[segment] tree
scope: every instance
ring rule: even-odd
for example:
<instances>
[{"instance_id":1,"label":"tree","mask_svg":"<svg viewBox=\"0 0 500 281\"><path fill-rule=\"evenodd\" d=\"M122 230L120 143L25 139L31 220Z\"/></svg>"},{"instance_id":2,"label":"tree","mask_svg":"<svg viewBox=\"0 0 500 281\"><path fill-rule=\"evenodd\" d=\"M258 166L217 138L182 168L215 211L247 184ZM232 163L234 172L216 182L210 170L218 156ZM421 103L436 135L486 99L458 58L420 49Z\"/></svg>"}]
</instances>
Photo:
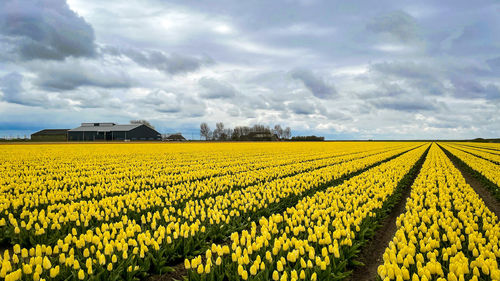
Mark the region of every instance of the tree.
<instances>
[{"instance_id":1,"label":"tree","mask_svg":"<svg viewBox=\"0 0 500 281\"><path fill-rule=\"evenodd\" d=\"M251 129L252 132L267 133L271 133L271 132L270 128L264 125L260 124L255 124Z\"/></svg>"},{"instance_id":2,"label":"tree","mask_svg":"<svg viewBox=\"0 0 500 281\"><path fill-rule=\"evenodd\" d=\"M221 140L222 137L223 139L224 129L224 124L222 122L218 122L217 124L216 122L216 128L213 132L213 136L214 140Z\"/></svg>"},{"instance_id":3,"label":"tree","mask_svg":"<svg viewBox=\"0 0 500 281\"><path fill-rule=\"evenodd\" d=\"M284 131L281 126L281 125L277 124L279 125L275 125L273 130L273 134L275 134L279 139L283 138L283 135Z\"/></svg>"},{"instance_id":4,"label":"tree","mask_svg":"<svg viewBox=\"0 0 500 281\"><path fill-rule=\"evenodd\" d=\"M130 124L142 124L147 126L153 129L155 129L155 128L149 121L145 120L132 120L131 119Z\"/></svg>"},{"instance_id":5,"label":"tree","mask_svg":"<svg viewBox=\"0 0 500 281\"><path fill-rule=\"evenodd\" d=\"M232 133L233 135L234 130L230 128L226 128L228 129L224 129L223 132L222 137L223 135L223 140L230 140L232 137Z\"/></svg>"},{"instance_id":6,"label":"tree","mask_svg":"<svg viewBox=\"0 0 500 281\"><path fill-rule=\"evenodd\" d=\"M292 141L324 141L324 137L320 137L313 135L311 136L296 136L291 138Z\"/></svg>"},{"instance_id":7,"label":"tree","mask_svg":"<svg viewBox=\"0 0 500 281\"><path fill-rule=\"evenodd\" d=\"M283 138L286 139L290 139L291 137L291 131L290 127L286 127L284 131L283 132Z\"/></svg>"},{"instance_id":8,"label":"tree","mask_svg":"<svg viewBox=\"0 0 500 281\"><path fill-rule=\"evenodd\" d=\"M205 138L205 140L209 140L210 139L212 134L211 130L208 125L208 124L204 122L200 124L200 136Z\"/></svg>"}]
</instances>

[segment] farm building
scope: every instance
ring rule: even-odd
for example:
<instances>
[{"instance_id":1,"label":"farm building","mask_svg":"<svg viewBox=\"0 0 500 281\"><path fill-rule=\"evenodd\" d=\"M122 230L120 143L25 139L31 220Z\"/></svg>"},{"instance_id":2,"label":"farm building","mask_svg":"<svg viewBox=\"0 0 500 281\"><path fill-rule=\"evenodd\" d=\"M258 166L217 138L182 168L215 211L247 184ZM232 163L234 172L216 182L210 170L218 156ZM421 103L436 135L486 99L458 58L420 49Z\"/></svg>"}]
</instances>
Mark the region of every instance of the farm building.
<instances>
[{"instance_id":1,"label":"farm building","mask_svg":"<svg viewBox=\"0 0 500 281\"><path fill-rule=\"evenodd\" d=\"M31 140L34 141L66 141L67 139L67 133L69 129L45 129L40 131L39 131L31 135Z\"/></svg>"},{"instance_id":2,"label":"farm building","mask_svg":"<svg viewBox=\"0 0 500 281\"><path fill-rule=\"evenodd\" d=\"M150 127L143 124L132 124L120 125L113 123L82 123L80 127L68 131L68 141L88 141L111 140L161 140L161 134Z\"/></svg>"},{"instance_id":3,"label":"farm building","mask_svg":"<svg viewBox=\"0 0 500 281\"><path fill-rule=\"evenodd\" d=\"M183 134L177 133L176 134L172 134L166 137L165 140L168 141L186 141L186 139L181 135Z\"/></svg>"}]
</instances>

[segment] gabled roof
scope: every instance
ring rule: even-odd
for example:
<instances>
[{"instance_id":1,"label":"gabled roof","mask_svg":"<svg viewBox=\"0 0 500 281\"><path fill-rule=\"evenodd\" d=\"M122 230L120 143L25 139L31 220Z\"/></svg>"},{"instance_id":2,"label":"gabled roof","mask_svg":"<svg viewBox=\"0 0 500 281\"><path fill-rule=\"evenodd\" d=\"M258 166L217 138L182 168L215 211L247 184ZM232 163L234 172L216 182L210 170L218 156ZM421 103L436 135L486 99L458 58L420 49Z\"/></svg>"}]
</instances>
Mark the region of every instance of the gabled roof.
<instances>
[{"instance_id":1,"label":"gabled roof","mask_svg":"<svg viewBox=\"0 0 500 281\"><path fill-rule=\"evenodd\" d=\"M127 125L122 125L102 126L82 126L69 130L70 132L89 131L99 131L103 132L120 131L129 131L134 129L140 126L143 126L143 124L125 124Z\"/></svg>"},{"instance_id":2,"label":"gabled roof","mask_svg":"<svg viewBox=\"0 0 500 281\"><path fill-rule=\"evenodd\" d=\"M32 134L33 135L57 135L66 134L66 132L70 129L46 129L42 130Z\"/></svg>"}]
</instances>

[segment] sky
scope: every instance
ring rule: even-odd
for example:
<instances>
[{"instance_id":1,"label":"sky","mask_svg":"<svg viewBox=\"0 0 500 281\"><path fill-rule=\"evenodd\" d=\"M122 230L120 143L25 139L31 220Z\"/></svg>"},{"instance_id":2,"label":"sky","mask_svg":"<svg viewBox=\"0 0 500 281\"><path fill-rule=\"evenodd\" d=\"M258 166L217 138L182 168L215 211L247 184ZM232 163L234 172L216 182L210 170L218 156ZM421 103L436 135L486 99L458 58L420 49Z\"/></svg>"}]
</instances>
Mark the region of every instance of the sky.
<instances>
[{"instance_id":1,"label":"sky","mask_svg":"<svg viewBox=\"0 0 500 281\"><path fill-rule=\"evenodd\" d=\"M335 1L303 0L261 1L127 0L1 0L0 5L0 136L24 136L45 128L73 128L84 122L106 122L127 123L135 118L148 120L162 133L182 132L188 138L199 139L199 124L206 121L213 130L216 122L224 122L226 127L256 124L290 126L294 135L319 135L332 139L452 139L500 137L500 1Z\"/></svg>"}]
</instances>

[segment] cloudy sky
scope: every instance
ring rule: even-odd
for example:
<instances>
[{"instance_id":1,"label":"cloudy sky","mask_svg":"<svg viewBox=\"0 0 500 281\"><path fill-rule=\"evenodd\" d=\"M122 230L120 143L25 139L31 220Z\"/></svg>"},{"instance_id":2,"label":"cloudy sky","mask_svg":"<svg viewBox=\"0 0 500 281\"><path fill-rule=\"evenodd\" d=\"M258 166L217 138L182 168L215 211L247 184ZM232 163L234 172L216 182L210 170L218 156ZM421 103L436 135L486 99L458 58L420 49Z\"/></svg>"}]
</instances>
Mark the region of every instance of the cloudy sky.
<instances>
[{"instance_id":1,"label":"cloudy sky","mask_svg":"<svg viewBox=\"0 0 500 281\"><path fill-rule=\"evenodd\" d=\"M330 139L392 139L500 137L500 1L331 1L297 0L270 1L112 0L1 0L0 5L0 136L22 136L44 128L73 128L84 122L112 121L126 124L130 119L148 119L161 133L182 132L188 137L199 138L199 123L205 121L213 127L218 120L229 126L260 124L290 126L294 135L305 134L323 135Z\"/></svg>"}]
</instances>

